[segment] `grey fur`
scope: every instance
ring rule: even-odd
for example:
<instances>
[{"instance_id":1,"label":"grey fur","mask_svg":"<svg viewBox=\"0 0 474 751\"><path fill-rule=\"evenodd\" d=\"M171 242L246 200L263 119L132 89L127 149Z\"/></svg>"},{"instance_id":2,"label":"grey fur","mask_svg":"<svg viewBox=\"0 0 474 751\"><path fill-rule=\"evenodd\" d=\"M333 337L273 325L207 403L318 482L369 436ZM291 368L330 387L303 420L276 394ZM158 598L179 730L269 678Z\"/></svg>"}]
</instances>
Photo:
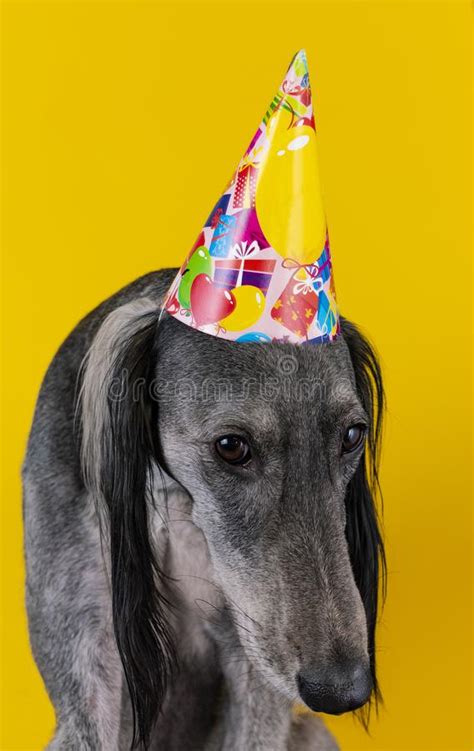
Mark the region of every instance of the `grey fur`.
<instances>
[{"instance_id":1,"label":"grey fur","mask_svg":"<svg viewBox=\"0 0 474 751\"><path fill-rule=\"evenodd\" d=\"M157 329L157 358L154 385L159 406L159 438L167 470L165 498L160 474L152 478L156 510L150 516L161 567L176 579L174 594L178 606L171 618L182 669L170 687L150 747L172 751L337 750L337 744L317 717L292 718L291 704L298 698L295 676L298 670L329 665L338 657L368 663L365 612L352 574L344 528L344 495L361 455L339 462L340 427L366 418L356 393L351 362L344 339L314 347L283 345L238 345L201 334L165 317ZM176 270L169 270L144 276L98 307L78 325L57 353L45 377L38 400L23 471L28 616L33 653L56 711L57 729L48 749L110 751L129 748L131 731L128 695L112 629L106 537L99 538L100 469L104 461L102 437L108 428L107 399L112 390L110 360L138 331L145 312L157 310ZM211 448L216 437L238 430L258 437L259 466L240 475L219 469ZM260 373L268 384L273 378L282 392L263 398ZM296 390L303 384L315 390L311 399ZM74 414L78 385L80 390L78 415ZM82 424L82 445L74 427Z\"/></svg>"}]
</instances>

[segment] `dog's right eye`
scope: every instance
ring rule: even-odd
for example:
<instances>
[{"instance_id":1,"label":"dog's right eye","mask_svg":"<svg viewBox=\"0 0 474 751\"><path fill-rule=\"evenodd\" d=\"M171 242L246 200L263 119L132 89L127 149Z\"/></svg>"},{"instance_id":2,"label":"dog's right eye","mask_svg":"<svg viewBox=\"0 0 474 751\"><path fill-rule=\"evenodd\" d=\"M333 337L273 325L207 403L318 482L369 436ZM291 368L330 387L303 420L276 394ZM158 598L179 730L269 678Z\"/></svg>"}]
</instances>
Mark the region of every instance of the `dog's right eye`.
<instances>
[{"instance_id":1,"label":"dog's right eye","mask_svg":"<svg viewBox=\"0 0 474 751\"><path fill-rule=\"evenodd\" d=\"M242 437L234 435L227 435L218 439L215 444L216 450L219 455L223 460L232 465L243 465L250 461L251 455L250 448L247 442Z\"/></svg>"},{"instance_id":2,"label":"dog's right eye","mask_svg":"<svg viewBox=\"0 0 474 751\"><path fill-rule=\"evenodd\" d=\"M357 424L349 427L344 435L342 445L342 454L348 454L353 453L362 443L367 431L365 424Z\"/></svg>"}]
</instances>

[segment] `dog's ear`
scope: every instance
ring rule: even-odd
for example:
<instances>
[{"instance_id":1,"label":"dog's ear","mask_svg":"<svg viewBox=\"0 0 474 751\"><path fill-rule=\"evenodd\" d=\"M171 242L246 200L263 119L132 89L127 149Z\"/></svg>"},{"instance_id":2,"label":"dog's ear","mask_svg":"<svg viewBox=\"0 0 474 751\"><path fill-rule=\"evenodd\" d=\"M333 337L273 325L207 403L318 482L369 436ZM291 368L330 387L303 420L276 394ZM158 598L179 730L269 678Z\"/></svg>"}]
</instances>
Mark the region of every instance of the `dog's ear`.
<instances>
[{"instance_id":1,"label":"dog's ear","mask_svg":"<svg viewBox=\"0 0 474 751\"><path fill-rule=\"evenodd\" d=\"M155 463L156 424L155 405L151 397L150 384L157 359L156 344L160 311L155 302L139 301L119 308L107 317L97 334L84 363L79 405L81 419L82 465L86 487L97 502L100 513L104 515L103 534L107 530L110 549L113 620L115 635L127 682L133 711L134 727L132 747L142 744L147 747L151 730L164 697L168 679L174 664L173 643L166 615L168 604L164 579L156 560L149 523L152 475L157 467Z\"/></svg>"},{"instance_id":2,"label":"dog's ear","mask_svg":"<svg viewBox=\"0 0 474 751\"><path fill-rule=\"evenodd\" d=\"M380 366L376 354L368 341L351 322L341 319L342 332L349 349L354 370L358 394L370 422L365 455L348 487L346 498L346 533L355 580L365 607L368 633L368 644L374 688L374 696L376 704L381 698L376 676L375 633L379 601L385 596L386 580L386 565L384 548L376 506L376 498L379 492L378 467L384 407L384 392ZM381 584L383 597L379 599L379 584ZM369 717L362 717L363 721L367 723Z\"/></svg>"}]
</instances>

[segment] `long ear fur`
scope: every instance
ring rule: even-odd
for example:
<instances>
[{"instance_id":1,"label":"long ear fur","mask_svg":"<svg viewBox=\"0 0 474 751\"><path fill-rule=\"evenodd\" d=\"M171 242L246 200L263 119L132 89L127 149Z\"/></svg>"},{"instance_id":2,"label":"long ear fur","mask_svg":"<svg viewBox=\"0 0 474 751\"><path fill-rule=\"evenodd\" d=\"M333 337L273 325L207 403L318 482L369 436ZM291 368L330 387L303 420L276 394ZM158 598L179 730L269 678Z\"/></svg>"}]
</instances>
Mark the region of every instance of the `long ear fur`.
<instances>
[{"instance_id":1,"label":"long ear fur","mask_svg":"<svg viewBox=\"0 0 474 751\"><path fill-rule=\"evenodd\" d=\"M155 343L159 312L155 302L139 301L122 307L110 314L101 327L88 354L84 367L79 406L82 420L82 465L86 486L98 503L99 510L104 510L110 548L113 621L116 639L131 699L134 724L132 747L147 746L152 728L165 694L168 678L174 665L174 653L172 640L166 617L168 606L164 577L160 571L154 553L149 525L150 489L155 453L154 405L149 397L149 384L156 359Z\"/></svg>"},{"instance_id":2,"label":"long ear fur","mask_svg":"<svg viewBox=\"0 0 474 751\"><path fill-rule=\"evenodd\" d=\"M385 400L381 372L377 357L369 342L365 339L355 325L342 318L342 332L349 349L354 370L358 394L370 421L365 460L361 461L354 477L349 485L346 497L346 515L347 521L346 532L354 575L365 608L368 632L368 643L376 706L381 697L376 675L375 634L379 601L379 583L382 584L382 600L385 596L386 584L386 563L384 547L379 525L375 501L379 490L378 467ZM362 715L362 721L367 727L368 715Z\"/></svg>"}]
</instances>

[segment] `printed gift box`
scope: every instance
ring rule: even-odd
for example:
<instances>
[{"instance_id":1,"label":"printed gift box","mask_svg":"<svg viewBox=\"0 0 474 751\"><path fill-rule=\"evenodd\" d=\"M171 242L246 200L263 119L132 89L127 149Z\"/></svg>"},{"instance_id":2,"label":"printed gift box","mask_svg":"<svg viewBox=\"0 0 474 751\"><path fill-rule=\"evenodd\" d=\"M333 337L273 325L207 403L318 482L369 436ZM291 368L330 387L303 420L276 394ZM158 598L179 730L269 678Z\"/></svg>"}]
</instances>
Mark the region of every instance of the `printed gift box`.
<instances>
[{"instance_id":1,"label":"printed gift box","mask_svg":"<svg viewBox=\"0 0 474 751\"><path fill-rule=\"evenodd\" d=\"M214 263L214 285L230 290L236 287L246 285L251 285L256 287L261 290L263 294L267 293L275 266L275 261L242 257L233 259L217 260Z\"/></svg>"}]
</instances>

